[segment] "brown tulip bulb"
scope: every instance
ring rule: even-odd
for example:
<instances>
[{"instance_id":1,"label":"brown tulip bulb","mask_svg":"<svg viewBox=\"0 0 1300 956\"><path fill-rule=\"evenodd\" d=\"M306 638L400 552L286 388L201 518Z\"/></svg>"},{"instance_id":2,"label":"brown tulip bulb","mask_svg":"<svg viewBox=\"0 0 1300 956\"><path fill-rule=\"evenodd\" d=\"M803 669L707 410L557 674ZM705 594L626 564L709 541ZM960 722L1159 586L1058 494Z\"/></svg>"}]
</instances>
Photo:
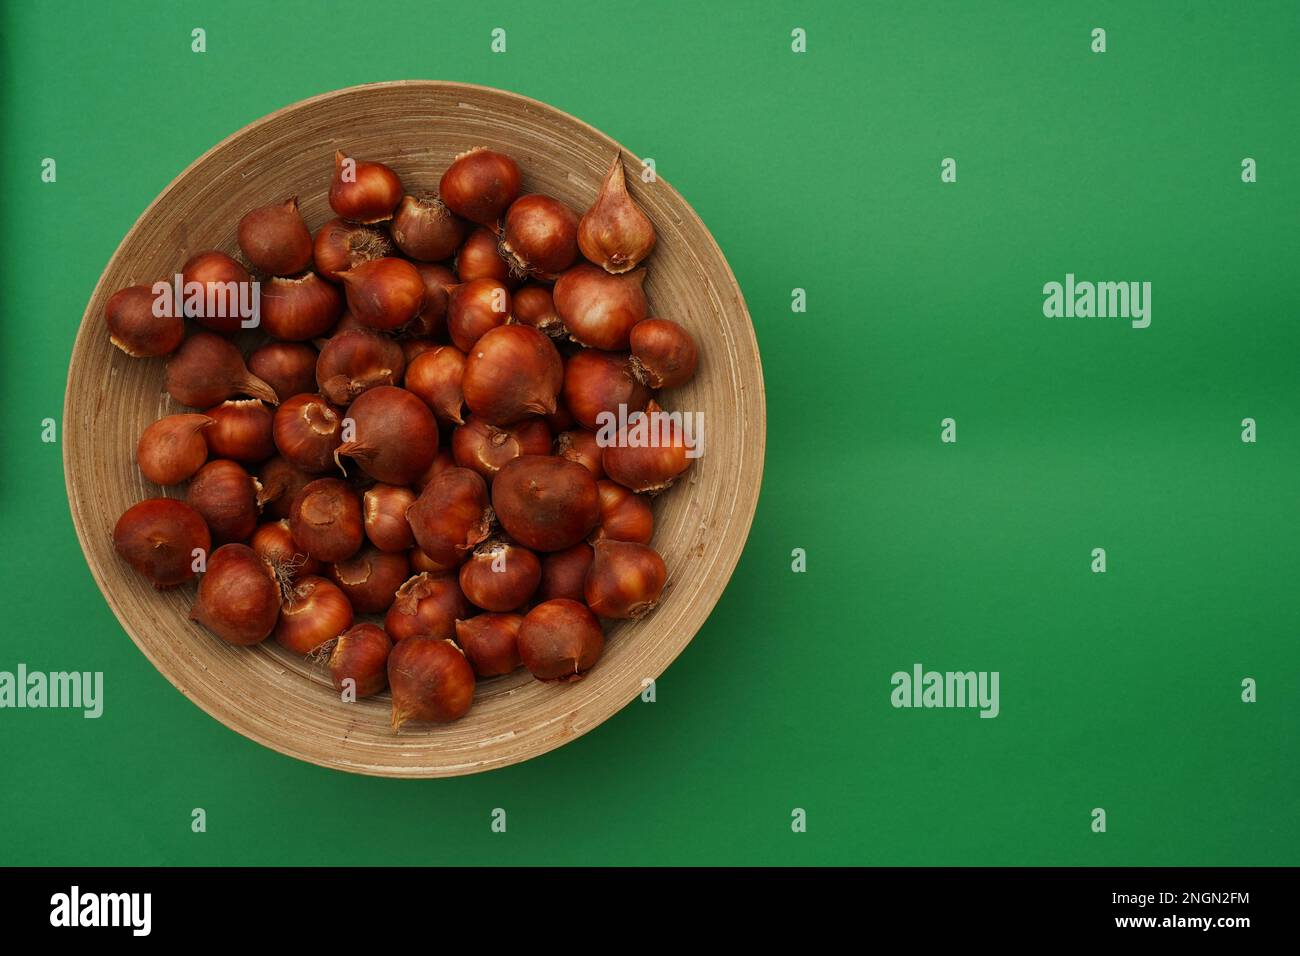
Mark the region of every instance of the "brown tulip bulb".
<instances>
[{"instance_id":1,"label":"brown tulip bulb","mask_svg":"<svg viewBox=\"0 0 1300 956\"><path fill-rule=\"evenodd\" d=\"M472 416L468 422L452 431L452 449L457 465L474 470L490 481L506 463L523 455L548 455L552 445L550 432L543 420L539 418L528 419L515 425L502 428L488 424Z\"/></svg>"},{"instance_id":2,"label":"brown tulip bulb","mask_svg":"<svg viewBox=\"0 0 1300 956\"><path fill-rule=\"evenodd\" d=\"M581 218L577 234L577 241L584 256L610 273L621 274L633 269L650 254L656 244L656 232L650 220L629 195L626 188L625 173L621 155L616 154L594 204Z\"/></svg>"},{"instance_id":3,"label":"brown tulip bulb","mask_svg":"<svg viewBox=\"0 0 1300 956\"><path fill-rule=\"evenodd\" d=\"M542 559L542 575L536 598L540 601L547 601L559 598L565 598L579 602L585 602L585 581L594 557L594 550L591 545L584 541L563 550L545 554Z\"/></svg>"},{"instance_id":4,"label":"brown tulip bulb","mask_svg":"<svg viewBox=\"0 0 1300 956\"><path fill-rule=\"evenodd\" d=\"M619 431L613 443L605 446L601 462L608 477L633 491L656 494L666 489L689 467L691 460L680 421L672 419L660 419L656 417L663 410L652 400L647 406L645 422L650 423L642 435L636 422L629 421L627 429Z\"/></svg>"},{"instance_id":5,"label":"brown tulip bulb","mask_svg":"<svg viewBox=\"0 0 1300 956\"><path fill-rule=\"evenodd\" d=\"M411 638L397 642L391 650L388 661L388 680L392 693L392 726L395 731L409 720L447 722L464 716L472 706L475 684L474 672L462 651L451 641L426 638Z\"/></svg>"},{"instance_id":6,"label":"brown tulip bulb","mask_svg":"<svg viewBox=\"0 0 1300 956\"><path fill-rule=\"evenodd\" d=\"M499 612L511 611L523 605L537 589L541 576L541 563L535 554L525 548L509 542L494 539L480 544L459 571L459 579L462 592L475 605L488 611Z\"/></svg>"},{"instance_id":7,"label":"brown tulip bulb","mask_svg":"<svg viewBox=\"0 0 1300 956\"><path fill-rule=\"evenodd\" d=\"M146 428L137 445L137 461L144 477L157 484L166 486L178 484L190 478L206 462L209 452L203 433L215 421L206 415L192 414L177 414L163 417Z\"/></svg>"},{"instance_id":8,"label":"brown tulip bulb","mask_svg":"<svg viewBox=\"0 0 1300 956\"><path fill-rule=\"evenodd\" d=\"M364 532L360 501L355 491L340 479L325 478L315 480L301 490L294 501L290 515L290 528L296 545L307 554L323 562L337 562L346 560L362 547Z\"/></svg>"},{"instance_id":9,"label":"brown tulip bulb","mask_svg":"<svg viewBox=\"0 0 1300 956\"><path fill-rule=\"evenodd\" d=\"M339 275L345 286L348 309L355 318L366 326L383 331L398 329L412 321L420 312L424 304L425 284L419 271L410 261L394 258L383 258L365 262Z\"/></svg>"},{"instance_id":10,"label":"brown tulip bulb","mask_svg":"<svg viewBox=\"0 0 1300 956\"><path fill-rule=\"evenodd\" d=\"M577 242L578 216L562 202L552 197L540 194L529 194L519 198L510 206L505 218L501 241L501 249L516 275L531 275L552 281L577 260L579 252Z\"/></svg>"},{"instance_id":11,"label":"brown tulip bulb","mask_svg":"<svg viewBox=\"0 0 1300 956\"><path fill-rule=\"evenodd\" d=\"M452 270L440 265L420 262L415 264L424 284L423 304L419 313L404 330L407 334L430 338L446 338L446 317L451 291L458 282ZM406 349L411 340L405 340L402 347ZM408 354L408 361L415 356Z\"/></svg>"},{"instance_id":12,"label":"brown tulip bulb","mask_svg":"<svg viewBox=\"0 0 1300 956\"><path fill-rule=\"evenodd\" d=\"M529 284L521 287L512 294L512 317L519 324L533 327L552 338L557 339L565 337L568 333L554 306L553 298L549 288L536 284Z\"/></svg>"},{"instance_id":13,"label":"brown tulip bulb","mask_svg":"<svg viewBox=\"0 0 1300 956\"><path fill-rule=\"evenodd\" d=\"M540 551L557 551L572 546L587 536L598 524L600 517L599 492L591 472L581 465L555 456L524 456L507 463L498 473L492 485L492 504L501 525L510 536L526 547Z\"/></svg>"},{"instance_id":14,"label":"brown tulip bulb","mask_svg":"<svg viewBox=\"0 0 1300 956\"><path fill-rule=\"evenodd\" d=\"M587 429L599 429L602 412L614 416L613 421L618 421L619 405L625 406L624 416L644 410L651 397L650 391L633 376L628 353L583 349L569 358L565 365L562 394L566 405L578 422Z\"/></svg>"},{"instance_id":15,"label":"brown tulip bulb","mask_svg":"<svg viewBox=\"0 0 1300 956\"><path fill-rule=\"evenodd\" d=\"M549 414L555 410L557 396L564 381L564 363L551 340L535 329L518 324L493 329L482 336L468 353L462 383L465 403L474 414L490 424L501 426L513 424L529 416Z\"/></svg>"},{"instance_id":16,"label":"brown tulip bulb","mask_svg":"<svg viewBox=\"0 0 1300 956\"><path fill-rule=\"evenodd\" d=\"M392 241L381 229L333 218L318 230L313 242L313 261L317 272L331 282L341 282L339 275L368 261L392 256L395 250Z\"/></svg>"},{"instance_id":17,"label":"brown tulip bulb","mask_svg":"<svg viewBox=\"0 0 1300 956\"><path fill-rule=\"evenodd\" d=\"M447 327L451 340L461 351L469 353L482 335L491 330L506 325L510 316L511 307L509 290L501 281L489 278L478 278L459 285L452 290L447 307Z\"/></svg>"},{"instance_id":18,"label":"brown tulip bulb","mask_svg":"<svg viewBox=\"0 0 1300 956\"><path fill-rule=\"evenodd\" d=\"M517 640L523 617L517 614L499 613L486 613L455 622L456 640L470 662L477 676L482 678L510 674L520 666Z\"/></svg>"},{"instance_id":19,"label":"brown tulip bulb","mask_svg":"<svg viewBox=\"0 0 1300 956\"><path fill-rule=\"evenodd\" d=\"M329 192L329 204L336 214L344 219L365 224L371 224L390 219L403 196L402 182L392 169L382 163L356 160L339 151L335 156L335 171Z\"/></svg>"},{"instance_id":20,"label":"brown tulip bulb","mask_svg":"<svg viewBox=\"0 0 1300 956\"><path fill-rule=\"evenodd\" d=\"M257 399L227 400L204 413L213 421L203 434L212 457L230 459L246 464L254 464L270 458L276 450L272 435L274 415L269 407Z\"/></svg>"},{"instance_id":21,"label":"brown tulip bulb","mask_svg":"<svg viewBox=\"0 0 1300 956\"><path fill-rule=\"evenodd\" d=\"M306 270L312 261L312 237L300 213L296 195L283 202L260 207L249 212L240 221L238 231L238 243L245 256L255 269L273 276L289 276Z\"/></svg>"},{"instance_id":22,"label":"brown tulip bulb","mask_svg":"<svg viewBox=\"0 0 1300 956\"><path fill-rule=\"evenodd\" d=\"M336 465L334 454L341 444L342 420L340 413L321 396L313 394L299 394L289 399L278 408L273 417L273 438L275 447L286 460L302 471L317 474L333 470Z\"/></svg>"},{"instance_id":23,"label":"brown tulip bulb","mask_svg":"<svg viewBox=\"0 0 1300 956\"><path fill-rule=\"evenodd\" d=\"M207 463L194 475L187 490L186 502L203 517L211 532L214 543L246 542L257 527L259 484L244 468L234 461L219 459Z\"/></svg>"},{"instance_id":24,"label":"brown tulip bulb","mask_svg":"<svg viewBox=\"0 0 1300 956\"><path fill-rule=\"evenodd\" d=\"M604 538L648 544L652 538L654 525L653 513L649 500L612 481L601 480L597 483L600 497L601 515L600 524L591 535L593 540Z\"/></svg>"},{"instance_id":25,"label":"brown tulip bulb","mask_svg":"<svg viewBox=\"0 0 1300 956\"><path fill-rule=\"evenodd\" d=\"M470 606L459 585L456 575L423 572L415 575L400 586L385 618L385 627L394 641L417 638L452 639L455 635L455 621L471 614Z\"/></svg>"},{"instance_id":26,"label":"brown tulip bulb","mask_svg":"<svg viewBox=\"0 0 1300 956\"><path fill-rule=\"evenodd\" d=\"M468 469L453 466L441 472L424 488L416 502L406 512L420 550L432 560L445 567L458 567L472 549L487 538L493 523L493 511L489 504L487 484L480 475Z\"/></svg>"},{"instance_id":27,"label":"brown tulip bulb","mask_svg":"<svg viewBox=\"0 0 1300 956\"><path fill-rule=\"evenodd\" d=\"M261 302L261 326L269 334L279 340L301 342L321 337L333 328L342 314L344 300L337 287L314 272L308 272L299 276L288 278L275 276L262 283Z\"/></svg>"},{"instance_id":28,"label":"brown tulip bulb","mask_svg":"<svg viewBox=\"0 0 1300 956\"><path fill-rule=\"evenodd\" d=\"M396 385L402 378L405 368L404 354L398 343L369 329L351 329L337 332L326 342L321 350L316 369L316 378L320 393L336 405L346 406L368 389L385 385Z\"/></svg>"},{"instance_id":29,"label":"brown tulip bulb","mask_svg":"<svg viewBox=\"0 0 1300 956\"><path fill-rule=\"evenodd\" d=\"M272 387L278 399L282 402L296 395L316 391L316 368L319 352L309 344L293 342L271 342L253 351L248 358L247 367L251 373Z\"/></svg>"},{"instance_id":30,"label":"brown tulip bulb","mask_svg":"<svg viewBox=\"0 0 1300 956\"><path fill-rule=\"evenodd\" d=\"M293 502L297 495L306 485L315 480L314 476L294 466L281 456L277 455L262 465L257 475L261 487L258 496L258 503L268 518L280 519L289 517Z\"/></svg>"},{"instance_id":31,"label":"brown tulip bulb","mask_svg":"<svg viewBox=\"0 0 1300 956\"><path fill-rule=\"evenodd\" d=\"M401 201L390 225L390 231L395 242L404 254L413 259L429 262L437 262L450 258L464 240L469 230L468 223L453 214L438 197L417 198L408 194Z\"/></svg>"},{"instance_id":32,"label":"brown tulip bulb","mask_svg":"<svg viewBox=\"0 0 1300 956\"><path fill-rule=\"evenodd\" d=\"M669 320L648 318L635 325L630 333L631 369L636 379L651 388L672 388L686 384L694 375L698 362L698 350L694 340L682 326Z\"/></svg>"},{"instance_id":33,"label":"brown tulip bulb","mask_svg":"<svg viewBox=\"0 0 1300 956\"><path fill-rule=\"evenodd\" d=\"M588 469L597 480L605 477L602 463L603 451L593 433L580 429L562 432L555 438L555 454L559 457L579 463Z\"/></svg>"},{"instance_id":34,"label":"brown tulip bulb","mask_svg":"<svg viewBox=\"0 0 1300 956\"><path fill-rule=\"evenodd\" d=\"M250 546L276 573L282 584L288 585L307 576L319 575L323 569L321 562L303 553L294 542L287 518L260 524L252 535Z\"/></svg>"},{"instance_id":35,"label":"brown tulip bulb","mask_svg":"<svg viewBox=\"0 0 1300 956\"><path fill-rule=\"evenodd\" d=\"M523 664L536 678L545 681L569 682L580 680L599 658L604 648L604 636L600 624L590 610L579 602L561 598L543 602L535 607L525 616L518 634L518 651Z\"/></svg>"},{"instance_id":36,"label":"brown tulip bulb","mask_svg":"<svg viewBox=\"0 0 1300 956\"><path fill-rule=\"evenodd\" d=\"M364 523L368 539L379 549L386 552L406 552L414 546L414 537L406 517L406 512L417 496L409 488L380 483L367 490L363 497L363 507Z\"/></svg>"},{"instance_id":37,"label":"brown tulip bulb","mask_svg":"<svg viewBox=\"0 0 1300 956\"><path fill-rule=\"evenodd\" d=\"M244 646L256 644L269 637L276 625L281 610L282 598L280 585L270 567L258 557L252 549L242 544L228 544L219 548L208 558L206 570L199 584L197 599L189 616L229 643Z\"/></svg>"},{"instance_id":38,"label":"brown tulip bulb","mask_svg":"<svg viewBox=\"0 0 1300 956\"><path fill-rule=\"evenodd\" d=\"M641 269L622 275L612 275L593 265L579 264L564 272L555 283L553 294L555 306L572 339L585 346L608 351L628 350L632 328L647 317L648 304L642 287L646 270Z\"/></svg>"},{"instance_id":39,"label":"brown tulip bulb","mask_svg":"<svg viewBox=\"0 0 1300 956\"><path fill-rule=\"evenodd\" d=\"M190 580L196 574L195 561L200 556L205 558L211 546L210 531L200 513L182 501L165 498L143 500L129 509L118 519L113 532L114 548L136 571L146 577L159 589L169 588Z\"/></svg>"},{"instance_id":40,"label":"brown tulip bulb","mask_svg":"<svg viewBox=\"0 0 1300 956\"><path fill-rule=\"evenodd\" d=\"M382 628L372 623L362 623L352 627L338 637L328 660L328 666L335 689L346 695L350 692L358 699L380 693L388 686L387 665L392 643Z\"/></svg>"},{"instance_id":41,"label":"brown tulip bulb","mask_svg":"<svg viewBox=\"0 0 1300 956\"><path fill-rule=\"evenodd\" d=\"M118 290L108 301L105 308L105 318L112 344L133 358L156 357L170 354L182 344L185 332L183 319L176 315L168 302L157 297L149 286L138 285Z\"/></svg>"},{"instance_id":42,"label":"brown tulip bulb","mask_svg":"<svg viewBox=\"0 0 1300 956\"><path fill-rule=\"evenodd\" d=\"M649 613L657 604L666 581L666 569L663 559L653 548L640 543L605 538L594 542L595 556L586 581L584 591L588 605L594 613L602 617L618 619L639 619Z\"/></svg>"},{"instance_id":43,"label":"brown tulip bulb","mask_svg":"<svg viewBox=\"0 0 1300 956\"><path fill-rule=\"evenodd\" d=\"M399 588L410 576L409 560L404 552L385 553L370 545L349 558L331 565L328 570L329 576L342 590L355 610L363 614L382 614L390 607Z\"/></svg>"},{"instance_id":44,"label":"brown tulip bulb","mask_svg":"<svg viewBox=\"0 0 1300 956\"><path fill-rule=\"evenodd\" d=\"M277 642L292 652L306 656L317 651L350 628L354 620L354 611L346 596L335 584L320 576L305 576L296 582L287 592L274 633Z\"/></svg>"},{"instance_id":45,"label":"brown tulip bulb","mask_svg":"<svg viewBox=\"0 0 1300 956\"><path fill-rule=\"evenodd\" d=\"M443 174L438 192L442 200L452 211L466 219L484 226L493 226L519 194L521 179L518 167L509 156L480 147L461 154Z\"/></svg>"},{"instance_id":46,"label":"brown tulip bulb","mask_svg":"<svg viewBox=\"0 0 1300 956\"><path fill-rule=\"evenodd\" d=\"M428 405L440 423L463 425L464 403L462 384L466 355L454 346L446 345L434 347L416 356L408 365L405 373L404 386Z\"/></svg>"},{"instance_id":47,"label":"brown tulip bulb","mask_svg":"<svg viewBox=\"0 0 1300 956\"><path fill-rule=\"evenodd\" d=\"M455 260L455 272L461 284L481 279L492 279L510 288L514 287L516 280L511 271L510 263L501 255L498 236L495 229L480 227L473 230L460 249Z\"/></svg>"},{"instance_id":48,"label":"brown tulip bulb","mask_svg":"<svg viewBox=\"0 0 1300 956\"><path fill-rule=\"evenodd\" d=\"M183 311L186 317L195 319L203 326L215 332L228 334L240 331L245 320L251 321L252 291L252 279L245 267L231 257L219 251L209 250L195 255L182 266L182 280L185 287L183 298ZM198 288L199 294L195 294L190 290Z\"/></svg>"},{"instance_id":49,"label":"brown tulip bulb","mask_svg":"<svg viewBox=\"0 0 1300 956\"><path fill-rule=\"evenodd\" d=\"M197 408L207 408L240 394L276 404L278 399L272 387L250 373L238 348L229 341L210 333L196 333L188 338L166 366L165 389L180 404Z\"/></svg>"},{"instance_id":50,"label":"brown tulip bulb","mask_svg":"<svg viewBox=\"0 0 1300 956\"><path fill-rule=\"evenodd\" d=\"M388 484L409 485L430 466L438 450L439 434L435 416L422 401L410 392L393 386L381 386L367 390L348 408L343 442L336 451L336 457L347 456L352 458L369 477ZM352 422L352 433L349 439L346 422Z\"/></svg>"}]
</instances>

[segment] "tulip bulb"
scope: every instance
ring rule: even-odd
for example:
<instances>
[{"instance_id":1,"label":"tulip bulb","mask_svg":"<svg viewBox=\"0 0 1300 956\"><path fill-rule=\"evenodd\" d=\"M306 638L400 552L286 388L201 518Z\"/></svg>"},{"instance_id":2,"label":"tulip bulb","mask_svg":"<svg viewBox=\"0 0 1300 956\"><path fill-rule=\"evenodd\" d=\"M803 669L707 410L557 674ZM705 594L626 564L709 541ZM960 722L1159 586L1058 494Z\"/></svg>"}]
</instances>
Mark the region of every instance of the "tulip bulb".
<instances>
[{"instance_id":1,"label":"tulip bulb","mask_svg":"<svg viewBox=\"0 0 1300 956\"><path fill-rule=\"evenodd\" d=\"M403 196L402 182L392 169L382 163L356 160L339 151L335 156L335 171L329 192L329 204L336 214L345 219L364 224L372 224L390 219Z\"/></svg>"},{"instance_id":2,"label":"tulip bulb","mask_svg":"<svg viewBox=\"0 0 1300 956\"><path fill-rule=\"evenodd\" d=\"M595 202L579 222L577 240L583 255L612 274L621 274L632 270L650 254L656 244L656 233L652 222L628 194L621 155L616 153Z\"/></svg>"}]
</instances>

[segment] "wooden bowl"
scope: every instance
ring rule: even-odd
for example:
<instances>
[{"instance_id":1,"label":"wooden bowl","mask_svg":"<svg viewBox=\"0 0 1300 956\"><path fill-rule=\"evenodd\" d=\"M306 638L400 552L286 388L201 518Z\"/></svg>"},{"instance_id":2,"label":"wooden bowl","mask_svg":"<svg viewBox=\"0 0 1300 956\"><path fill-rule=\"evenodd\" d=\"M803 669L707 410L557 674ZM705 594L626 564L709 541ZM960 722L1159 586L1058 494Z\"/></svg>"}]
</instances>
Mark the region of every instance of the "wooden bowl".
<instances>
[{"instance_id":1,"label":"wooden bowl","mask_svg":"<svg viewBox=\"0 0 1300 956\"><path fill-rule=\"evenodd\" d=\"M205 711L239 733L293 757L348 771L396 777L448 777L505 766L547 752L593 728L632 700L677 657L709 615L734 569L751 524L761 481L765 431L764 387L755 337L740 290L719 248L686 201L662 179L648 185L635 176L642 163L613 140L575 118L542 103L500 90L441 81L370 84L321 95L279 110L230 136L193 163L153 201L121 243L101 277L84 314L71 359L64 416L66 478L73 520L91 571L122 626L158 670ZM410 192L436 191L441 174L457 154L477 144L506 152L521 166L525 190L553 194L581 212L590 205L616 149L626 156L630 188L659 230L646 285L653 314L682 322L700 342L701 367L692 384L664 395L665 408L704 412L706 450L677 485L657 500L654 544L666 559L669 582L660 606L644 620L611 626L604 656L583 681L565 685L541 684L525 672L481 682L469 715L449 725L411 724L392 732L388 694L354 703L341 702L323 669L283 650L272 639L255 648L232 647L188 620L195 585L159 592L115 555L110 534L119 515L135 502L164 494L183 497L183 488L162 490L143 479L134 460L134 446L146 425L179 408L163 389L163 360L133 360L111 346L102 315L107 298L121 287L169 278L197 251L213 247L239 257L235 228L247 210L296 194L312 231L333 215L326 202L335 149L390 164Z\"/></svg>"}]
</instances>

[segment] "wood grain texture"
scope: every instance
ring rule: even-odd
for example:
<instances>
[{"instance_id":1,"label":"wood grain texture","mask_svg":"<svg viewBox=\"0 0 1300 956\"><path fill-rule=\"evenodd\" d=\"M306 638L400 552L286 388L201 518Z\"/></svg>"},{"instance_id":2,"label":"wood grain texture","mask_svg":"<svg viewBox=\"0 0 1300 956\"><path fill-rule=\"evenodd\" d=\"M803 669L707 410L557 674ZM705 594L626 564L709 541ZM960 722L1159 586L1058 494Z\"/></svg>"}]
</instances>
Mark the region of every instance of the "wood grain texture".
<instances>
[{"instance_id":1,"label":"wood grain texture","mask_svg":"<svg viewBox=\"0 0 1300 956\"><path fill-rule=\"evenodd\" d=\"M502 767L544 753L585 733L640 695L645 678L657 678L699 630L722 593L743 548L757 503L764 455L765 413L762 371L752 326L736 281L715 242L686 201L662 179L647 185L634 176L641 163L612 139L552 107L509 92L462 84L413 81L354 87L305 100L263 118L223 141L197 160L160 194L125 237L103 273L84 314L69 368L64 417L65 474L74 524L93 575L124 629L159 671L206 712L241 734L288 755L339 770L395 777L447 777ZM449 725L412 724L391 732L388 694L349 705L340 701L323 669L282 650L273 640L253 649L229 646L188 619L195 585L159 593L118 558L111 543L112 525L127 507L147 497L183 495L183 489L162 490L140 476L132 450L147 424L179 409L163 389L163 361L130 359L110 345L102 317L105 301L117 288L169 278L195 252L214 247L238 257L236 226L245 211L296 194L312 231L332 216L326 197L335 149L392 165L410 192L436 191L440 175L458 153L478 144L510 153L522 169L525 191L549 192L581 211L591 204L615 149L628 160L630 190L657 226L659 239L645 284L653 314L683 323L699 341L702 362L695 381L662 397L665 408L704 412L706 449L681 482L657 500L654 544L665 556L670 575L662 603L648 618L610 626L605 655L583 682L545 686L523 673L481 682L469 716Z\"/></svg>"}]
</instances>

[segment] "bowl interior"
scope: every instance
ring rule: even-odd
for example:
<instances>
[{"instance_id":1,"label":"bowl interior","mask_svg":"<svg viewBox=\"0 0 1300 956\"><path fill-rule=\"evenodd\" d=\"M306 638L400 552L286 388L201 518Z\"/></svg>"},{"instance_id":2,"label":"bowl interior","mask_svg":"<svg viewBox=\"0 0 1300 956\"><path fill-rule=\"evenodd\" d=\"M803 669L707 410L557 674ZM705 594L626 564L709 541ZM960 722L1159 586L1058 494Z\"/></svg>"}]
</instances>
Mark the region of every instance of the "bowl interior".
<instances>
[{"instance_id":1,"label":"bowl interior","mask_svg":"<svg viewBox=\"0 0 1300 956\"><path fill-rule=\"evenodd\" d=\"M125 630L160 671L184 694L231 729L291 756L343 770L396 777L450 776L508 765L557 747L595 726L630 701L676 657L705 621L731 574L748 533L761 481L764 434L763 380L753 330L738 287L718 247L687 203L663 179L646 183L634 175L642 164L617 143L571 116L525 97L487 88L440 82L405 82L363 86L326 94L285 108L232 135L188 167L146 210L112 257L88 304L72 355L65 409L65 470L74 523L94 577ZM589 206L616 149L625 153L631 191L656 225L660 241L650 260L646 288L653 314L683 323L699 341L702 364L694 382L661 396L664 408L704 413L706 450L677 485L655 501L655 545L668 563L668 583L660 606L645 620L612 625L603 658L584 680L570 685L543 685L522 672L480 683L471 713L451 725L409 724L396 734L390 729L388 695L343 704L321 668L283 650L272 640L252 649L230 646L187 619L195 586L157 592L115 555L110 534L119 515L139 499L183 495L183 488L162 490L141 477L132 454L139 435L151 421L180 409L163 389L162 360L132 360L110 345L103 321L104 302L119 287L171 277L192 254L213 247L238 257L236 225L245 211L296 194L310 229L333 217L326 199L335 149L392 165L410 193L435 192L442 172L460 151L480 145L507 152L520 164L526 191L553 194L581 212Z\"/></svg>"}]
</instances>

